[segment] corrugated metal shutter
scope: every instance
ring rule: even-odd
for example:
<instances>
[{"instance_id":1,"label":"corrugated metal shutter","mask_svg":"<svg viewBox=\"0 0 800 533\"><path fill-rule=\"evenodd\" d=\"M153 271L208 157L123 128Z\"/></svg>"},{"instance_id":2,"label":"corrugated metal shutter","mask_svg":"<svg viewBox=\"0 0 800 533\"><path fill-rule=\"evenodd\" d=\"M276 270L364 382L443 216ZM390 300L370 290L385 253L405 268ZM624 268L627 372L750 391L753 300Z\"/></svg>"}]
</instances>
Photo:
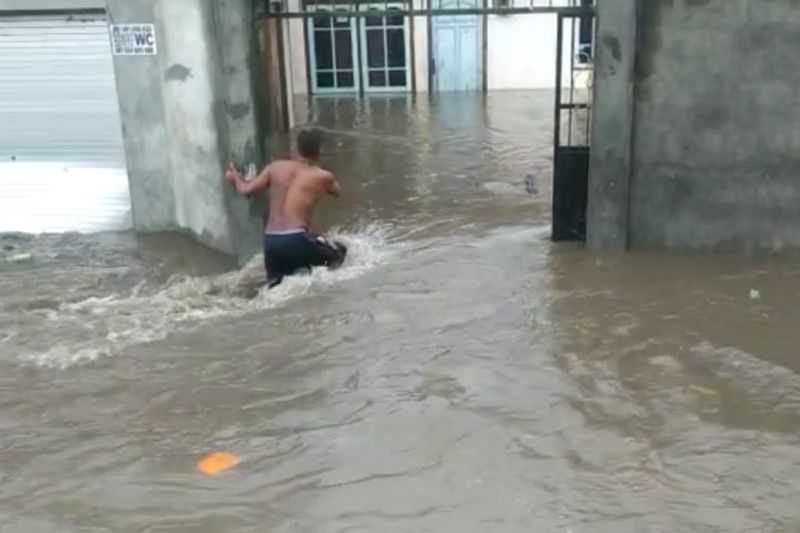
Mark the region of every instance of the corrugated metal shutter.
<instances>
[{"instance_id":1,"label":"corrugated metal shutter","mask_svg":"<svg viewBox=\"0 0 800 533\"><path fill-rule=\"evenodd\" d=\"M121 229L130 227L130 204L113 67L105 16L43 16L31 17L0 17L0 231L53 232Z\"/></svg>"}]
</instances>

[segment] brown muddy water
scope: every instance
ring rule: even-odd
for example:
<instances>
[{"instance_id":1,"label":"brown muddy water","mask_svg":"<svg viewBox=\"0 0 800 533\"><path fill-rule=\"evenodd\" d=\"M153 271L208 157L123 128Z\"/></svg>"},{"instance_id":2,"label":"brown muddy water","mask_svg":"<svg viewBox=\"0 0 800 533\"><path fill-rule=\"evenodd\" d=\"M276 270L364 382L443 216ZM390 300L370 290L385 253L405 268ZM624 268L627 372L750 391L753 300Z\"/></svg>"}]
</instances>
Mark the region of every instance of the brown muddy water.
<instances>
[{"instance_id":1,"label":"brown muddy water","mask_svg":"<svg viewBox=\"0 0 800 533\"><path fill-rule=\"evenodd\" d=\"M694 257L649 253L594 255L577 245L549 243L551 96L547 93L500 94L488 98L450 97L433 103L395 98L316 101L304 113L331 133L325 162L339 173L346 193L326 206L321 219L352 246L352 254L343 270L293 278L272 293L253 293L263 274L259 256L239 270L231 262L173 235L135 236L125 233L2 236L3 254L32 253L32 261L0 264L0 531L5 532L612 532L800 532L800 359L797 355L800 261L787 258ZM242 463L218 477L198 473L197 460L217 450L238 454ZM528 194L523 180L529 172L537 178L539 194Z\"/></svg>"}]
</instances>

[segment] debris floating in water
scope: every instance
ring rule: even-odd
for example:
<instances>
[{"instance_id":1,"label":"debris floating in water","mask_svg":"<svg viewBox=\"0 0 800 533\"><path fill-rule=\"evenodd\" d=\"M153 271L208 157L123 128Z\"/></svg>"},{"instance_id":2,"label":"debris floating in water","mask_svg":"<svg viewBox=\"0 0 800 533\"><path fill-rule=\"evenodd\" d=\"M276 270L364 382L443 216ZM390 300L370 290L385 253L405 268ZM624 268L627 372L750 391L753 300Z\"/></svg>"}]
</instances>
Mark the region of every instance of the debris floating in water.
<instances>
[{"instance_id":1,"label":"debris floating in water","mask_svg":"<svg viewBox=\"0 0 800 533\"><path fill-rule=\"evenodd\" d=\"M22 263L29 262L33 260L32 254L28 253L22 253L18 254L12 255L6 258L7 263Z\"/></svg>"},{"instance_id":2,"label":"debris floating in water","mask_svg":"<svg viewBox=\"0 0 800 533\"><path fill-rule=\"evenodd\" d=\"M755 289L751 289L750 292L750 296L751 300L759 300L761 297L760 291L759 291Z\"/></svg>"},{"instance_id":3,"label":"debris floating in water","mask_svg":"<svg viewBox=\"0 0 800 533\"><path fill-rule=\"evenodd\" d=\"M214 476L222 473L236 466L240 463L240 458L233 454L225 452L215 453L207 456L198 463L197 467L199 471L209 476Z\"/></svg>"},{"instance_id":4,"label":"debris floating in water","mask_svg":"<svg viewBox=\"0 0 800 533\"><path fill-rule=\"evenodd\" d=\"M537 184L536 179L532 174L527 174L525 180L526 191L530 194L537 195L539 192Z\"/></svg>"}]
</instances>

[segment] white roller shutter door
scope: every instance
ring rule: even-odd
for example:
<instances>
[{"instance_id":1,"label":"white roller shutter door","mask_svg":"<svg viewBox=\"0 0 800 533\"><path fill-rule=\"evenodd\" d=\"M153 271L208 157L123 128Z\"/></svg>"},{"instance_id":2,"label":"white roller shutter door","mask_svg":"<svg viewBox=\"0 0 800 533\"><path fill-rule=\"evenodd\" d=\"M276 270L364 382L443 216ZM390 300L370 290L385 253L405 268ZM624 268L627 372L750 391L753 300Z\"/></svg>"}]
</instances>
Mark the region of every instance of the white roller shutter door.
<instances>
[{"instance_id":1,"label":"white roller shutter door","mask_svg":"<svg viewBox=\"0 0 800 533\"><path fill-rule=\"evenodd\" d=\"M46 232L115 230L130 228L130 203L113 66L105 17L82 15L7 17L0 16L0 231Z\"/></svg>"}]
</instances>

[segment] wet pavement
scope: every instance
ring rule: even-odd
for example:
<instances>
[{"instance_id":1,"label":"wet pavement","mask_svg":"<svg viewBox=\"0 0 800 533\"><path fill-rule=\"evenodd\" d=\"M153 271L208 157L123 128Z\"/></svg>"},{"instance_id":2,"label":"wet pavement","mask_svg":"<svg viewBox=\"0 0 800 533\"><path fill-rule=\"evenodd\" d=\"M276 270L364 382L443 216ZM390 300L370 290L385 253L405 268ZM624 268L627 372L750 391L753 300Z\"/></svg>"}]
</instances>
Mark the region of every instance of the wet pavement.
<instances>
[{"instance_id":1,"label":"wet pavement","mask_svg":"<svg viewBox=\"0 0 800 533\"><path fill-rule=\"evenodd\" d=\"M345 194L325 205L320 221L349 243L353 253L342 270L291 279L271 293L258 292L262 263L258 256L243 268L176 235L133 236L127 233L40 235L6 234L0 241L0 365L0 532L55 532L359 532L524 532L800 531L795 482L800 476L800 363L795 355L800 262L790 257L677 256L657 253L593 254L576 245L549 242L552 94L532 92L416 101L391 97L317 100L299 114L330 133L325 163L338 172ZM196 469L197 460L217 450L235 453L242 463L218 477L207 477ZM527 174L536 179L538 194L528 193ZM24 252L27 260L6 261Z\"/></svg>"}]
</instances>

